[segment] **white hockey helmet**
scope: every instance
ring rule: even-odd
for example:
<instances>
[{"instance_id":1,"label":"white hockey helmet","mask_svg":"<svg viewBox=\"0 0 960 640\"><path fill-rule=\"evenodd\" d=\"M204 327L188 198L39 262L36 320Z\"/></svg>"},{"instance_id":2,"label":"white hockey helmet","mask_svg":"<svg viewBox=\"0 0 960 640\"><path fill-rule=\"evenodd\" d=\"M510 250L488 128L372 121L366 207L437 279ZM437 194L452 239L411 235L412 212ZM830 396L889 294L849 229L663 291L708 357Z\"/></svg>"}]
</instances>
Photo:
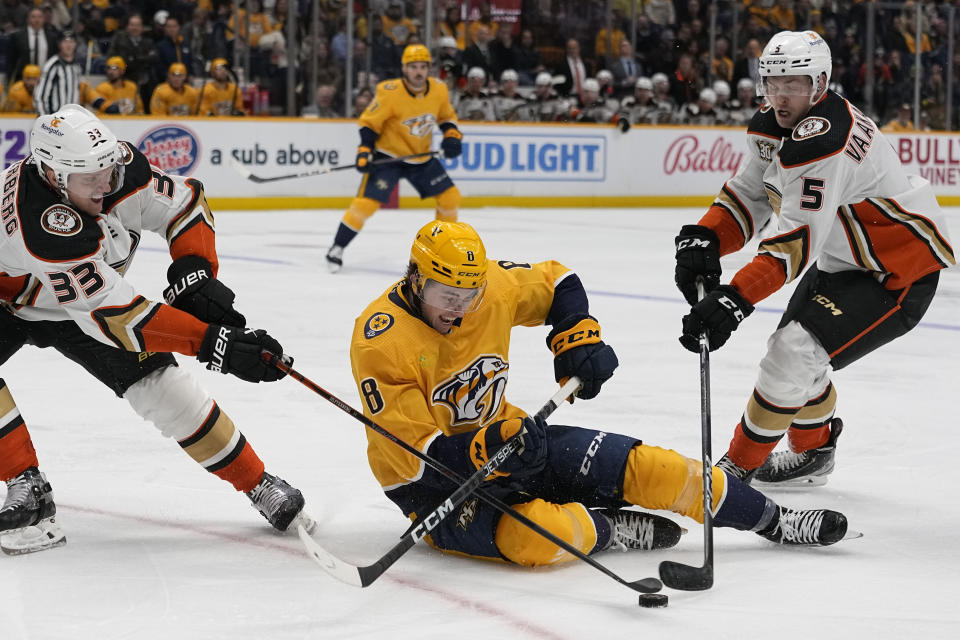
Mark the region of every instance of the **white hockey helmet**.
<instances>
[{"instance_id":1,"label":"white hockey helmet","mask_svg":"<svg viewBox=\"0 0 960 640\"><path fill-rule=\"evenodd\" d=\"M511 69L505 69L502 73L500 79L500 83L511 82L519 82L519 75L515 70Z\"/></svg>"},{"instance_id":2,"label":"white hockey helmet","mask_svg":"<svg viewBox=\"0 0 960 640\"><path fill-rule=\"evenodd\" d=\"M656 72L651 78L652 83L655 88L658 84L665 85L669 85L669 79L666 74L661 72Z\"/></svg>"},{"instance_id":3,"label":"white hockey helmet","mask_svg":"<svg viewBox=\"0 0 960 640\"><path fill-rule=\"evenodd\" d=\"M804 75L811 79L813 91L810 97L811 105L822 90L827 89L832 71L832 61L829 47L825 40L815 31L782 31L772 37L763 50L759 59L759 76L758 95L768 96L767 77ZM821 74L825 74L825 80L821 80Z\"/></svg>"},{"instance_id":4,"label":"white hockey helmet","mask_svg":"<svg viewBox=\"0 0 960 640\"><path fill-rule=\"evenodd\" d=\"M715 93L719 96L724 96L729 97L731 92L730 86L725 80L719 79L712 84L712 88Z\"/></svg>"},{"instance_id":5,"label":"white hockey helmet","mask_svg":"<svg viewBox=\"0 0 960 640\"><path fill-rule=\"evenodd\" d=\"M597 72L596 79L600 82L612 83L614 79L612 72L606 69L602 69Z\"/></svg>"},{"instance_id":6,"label":"white hockey helmet","mask_svg":"<svg viewBox=\"0 0 960 640\"><path fill-rule=\"evenodd\" d=\"M467 78L470 79L476 78L482 81L486 79L486 73L483 68L475 66L470 68L467 74Z\"/></svg>"},{"instance_id":7,"label":"white hockey helmet","mask_svg":"<svg viewBox=\"0 0 960 640\"><path fill-rule=\"evenodd\" d=\"M553 83L553 76L548 72L539 72L535 79L535 86L551 86Z\"/></svg>"},{"instance_id":8,"label":"white hockey helmet","mask_svg":"<svg viewBox=\"0 0 960 640\"><path fill-rule=\"evenodd\" d=\"M717 94L713 89L709 88L704 88L699 92L698 99L711 105L715 105L717 100Z\"/></svg>"},{"instance_id":9,"label":"white hockey helmet","mask_svg":"<svg viewBox=\"0 0 960 640\"><path fill-rule=\"evenodd\" d=\"M582 88L583 91L598 94L600 90L600 85L598 81L594 78L588 78L583 81Z\"/></svg>"},{"instance_id":10,"label":"white hockey helmet","mask_svg":"<svg viewBox=\"0 0 960 640\"><path fill-rule=\"evenodd\" d=\"M635 86L636 90L637 89L652 91L653 89L653 84L650 78L642 76L637 79Z\"/></svg>"},{"instance_id":11,"label":"white hockey helmet","mask_svg":"<svg viewBox=\"0 0 960 640\"><path fill-rule=\"evenodd\" d=\"M64 199L68 199L67 190L71 174L81 174L97 172L109 167L113 168L110 184L111 190L105 194L101 189L96 193L89 194L80 193L85 197L100 197L114 193L122 186L124 169L124 154L118 139L103 122L86 109L76 104L66 104L55 113L38 116L34 123L30 135L30 150L40 176L46 179L45 168L52 169L55 175L56 185ZM73 191L78 192L75 184Z\"/></svg>"}]
</instances>

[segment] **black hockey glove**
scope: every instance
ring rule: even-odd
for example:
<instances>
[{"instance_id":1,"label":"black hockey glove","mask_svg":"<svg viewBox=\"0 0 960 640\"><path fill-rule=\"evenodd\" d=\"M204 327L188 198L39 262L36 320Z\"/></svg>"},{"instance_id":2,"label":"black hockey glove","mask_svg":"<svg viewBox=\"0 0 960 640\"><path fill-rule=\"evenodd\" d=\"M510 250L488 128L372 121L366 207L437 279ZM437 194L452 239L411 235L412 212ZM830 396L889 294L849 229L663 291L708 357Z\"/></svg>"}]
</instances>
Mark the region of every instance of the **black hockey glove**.
<instances>
[{"instance_id":1,"label":"black hockey glove","mask_svg":"<svg viewBox=\"0 0 960 640\"><path fill-rule=\"evenodd\" d=\"M700 225L684 225L675 240L676 252L675 283L690 305L695 305L698 300L696 281L698 276L703 278L705 293L709 293L719 285L721 273L719 241L715 231Z\"/></svg>"},{"instance_id":2,"label":"black hockey glove","mask_svg":"<svg viewBox=\"0 0 960 640\"><path fill-rule=\"evenodd\" d=\"M600 339L600 327L594 318L586 314L576 314L567 317L556 325L547 337L547 344L554 354L555 380L562 384L573 375L581 379L581 386L575 396L582 399L592 399L598 394L603 383L611 377L619 363L614 350Z\"/></svg>"},{"instance_id":3,"label":"black hockey glove","mask_svg":"<svg viewBox=\"0 0 960 640\"><path fill-rule=\"evenodd\" d=\"M358 147L356 158L356 170L362 173L369 173L372 168L371 163L373 159L373 153L371 148L364 145Z\"/></svg>"},{"instance_id":4,"label":"black hockey glove","mask_svg":"<svg viewBox=\"0 0 960 640\"><path fill-rule=\"evenodd\" d=\"M455 158L461 155L462 151L462 144L461 140L462 136L458 130L454 128L448 130L441 142L441 148L443 157L449 159Z\"/></svg>"},{"instance_id":5,"label":"black hockey glove","mask_svg":"<svg viewBox=\"0 0 960 640\"><path fill-rule=\"evenodd\" d=\"M207 330L197 356L199 361L205 363L208 370L234 375L248 382L272 382L285 377L286 373L281 371L275 366L264 361L261 356L261 351L266 350L280 357L283 353L283 347L264 330L246 329L215 324L211 324ZM288 355L283 361L291 365L293 361Z\"/></svg>"},{"instance_id":6,"label":"black hockey glove","mask_svg":"<svg viewBox=\"0 0 960 640\"><path fill-rule=\"evenodd\" d=\"M631 127L631 123L629 118L623 115L618 115L616 118L616 123L621 132L626 133Z\"/></svg>"},{"instance_id":7,"label":"black hockey glove","mask_svg":"<svg viewBox=\"0 0 960 640\"><path fill-rule=\"evenodd\" d=\"M492 475L498 477L510 475L518 478L538 473L545 467L547 453L546 421L538 417L526 417L501 420L479 429L470 443L468 455L475 468L479 470L506 442L519 433L523 439L521 448L503 461Z\"/></svg>"},{"instance_id":8,"label":"black hockey glove","mask_svg":"<svg viewBox=\"0 0 960 640\"><path fill-rule=\"evenodd\" d=\"M689 314L682 319L682 334L679 340L686 349L699 354L699 338L702 331L707 331L710 352L720 348L744 319L752 313L754 306L744 299L736 289L729 285L723 285L716 288L693 306Z\"/></svg>"},{"instance_id":9,"label":"black hockey glove","mask_svg":"<svg viewBox=\"0 0 960 640\"><path fill-rule=\"evenodd\" d=\"M241 327L246 325L245 316L233 308L235 294L227 286L213 276L210 262L201 256L187 255L175 260L168 269L167 276L170 285L163 292L166 303L188 313L205 322L212 322Z\"/></svg>"}]
</instances>

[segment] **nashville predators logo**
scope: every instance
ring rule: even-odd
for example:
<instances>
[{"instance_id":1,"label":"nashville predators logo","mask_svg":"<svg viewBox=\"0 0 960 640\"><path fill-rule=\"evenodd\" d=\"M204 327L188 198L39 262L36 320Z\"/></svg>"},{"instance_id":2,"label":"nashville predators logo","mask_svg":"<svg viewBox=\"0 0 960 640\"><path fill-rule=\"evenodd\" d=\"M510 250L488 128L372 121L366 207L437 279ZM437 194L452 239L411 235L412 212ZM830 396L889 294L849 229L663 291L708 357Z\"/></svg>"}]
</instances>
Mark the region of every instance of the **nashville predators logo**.
<instances>
[{"instance_id":1,"label":"nashville predators logo","mask_svg":"<svg viewBox=\"0 0 960 640\"><path fill-rule=\"evenodd\" d=\"M394 322L394 318L389 314L381 312L377 312L369 318L365 324L364 331L365 338L370 339L382 333L391 327Z\"/></svg>"},{"instance_id":2,"label":"nashville predators logo","mask_svg":"<svg viewBox=\"0 0 960 640\"><path fill-rule=\"evenodd\" d=\"M473 423L482 423L496 415L502 403L508 376L509 364L501 357L494 355L483 355L466 368L452 376L435 388L431 397L434 403L443 404L450 410L452 417L451 426Z\"/></svg>"},{"instance_id":3,"label":"nashville predators logo","mask_svg":"<svg viewBox=\"0 0 960 640\"><path fill-rule=\"evenodd\" d=\"M411 135L415 137L427 137L431 134L436 124L436 116L431 113L416 116L403 121L402 124L408 127Z\"/></svg>"}]
</instances>

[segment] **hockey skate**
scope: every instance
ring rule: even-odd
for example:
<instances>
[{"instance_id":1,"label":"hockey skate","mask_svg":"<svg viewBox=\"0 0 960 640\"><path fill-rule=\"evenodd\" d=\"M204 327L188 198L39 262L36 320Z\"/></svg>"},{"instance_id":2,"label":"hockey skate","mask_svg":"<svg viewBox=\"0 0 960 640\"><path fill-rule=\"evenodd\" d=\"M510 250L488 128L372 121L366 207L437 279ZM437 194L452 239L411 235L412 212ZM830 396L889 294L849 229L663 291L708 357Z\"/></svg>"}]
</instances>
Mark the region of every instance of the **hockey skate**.
<instances>
[{"instance_id":1,"label":"hockey skate","mask_svg":"<svg viewBox=\"0 0 960 640\"><path fill-rule=\"evenodd\" d=\"M612 529L611 541L607 548L624 551L633 550L649 550L669 548L677 545L682 535L687 531L668 518L639 511L624 509L604 510L603 514L611 521Z\"/></svg>"},{"instance_id":2,"label":"hockey skate","mask_svg":"<svg viewBox=\"0 0 960 640\"><path fill-rule=\"evenodd\" d=\"M725 454L713 465L725 472L729 475L738 479L745 483L749 484L757 472L757 469L748 470L736 464Z\"/></svg>"},{"instance_id":3,"label":"hockey skate","mask_svg":"<svg viewBox=\"0 0 960 640\"><path fill-rule=\"evenodd\" d=\"M254 506L267 520L274 528L280 531L286 531L290 524L301 512L304 506L305 502L301 492L280 478L264 472L263 477L255 488L246 494Z\"/></svg>"},{"instance_id":4,"label":"hockey skate","mask_svg":"<svg viewBox=\"0 0 960 640\"><path fill-rule=\"evenodd\" d=\"M5 501L0 511L0 549L9 556L36 552L64 545L66 541L65 536L56 523L54 518L56 511L51 485L47 481L44 475L35 467L31 467L7 482L7 493Z\"/></svg>"},{"instance_id":5,"label":"hockey skate","mask_svg":"<svg viewBox=\"0 0 960 640\"><path fill-rule=\"evenodd\" d=\"M843 428L842 419L834 418L830 424L830 436L826 443L820 447L800 453L785 451L773 453L756 472L755 479L758 486L778 486L782 487L799 486L821 486L827 483L827 476L833 471L835 464L836 442Z\"/></svg>"},{"instance_id":6,"label":"hockey skate","mask_svg":"<svg viewBox=\"0 0 960 640\"><path fill-rule=\"evenodd\" d=\"M825 546L833 544L847 537L848 522L845 516L841 513L829 510L794 510L777 505L777 516L769 525L756 533L769 540L782 545L814 545ZM849 537L859 537L859 533Z\"/></svg>"},{"instance_id":7,"label":"hockey skate","mask_svg":"<svg viewBox=\"0 0 960 640\"><path fill-rule=\"evenodd\" d=\"M337 273L342 267L343 261L342 259L344 247L337 245L332 245L328 251L325 257L328 270L332 273Z\"/></svg>"}]
</instances>

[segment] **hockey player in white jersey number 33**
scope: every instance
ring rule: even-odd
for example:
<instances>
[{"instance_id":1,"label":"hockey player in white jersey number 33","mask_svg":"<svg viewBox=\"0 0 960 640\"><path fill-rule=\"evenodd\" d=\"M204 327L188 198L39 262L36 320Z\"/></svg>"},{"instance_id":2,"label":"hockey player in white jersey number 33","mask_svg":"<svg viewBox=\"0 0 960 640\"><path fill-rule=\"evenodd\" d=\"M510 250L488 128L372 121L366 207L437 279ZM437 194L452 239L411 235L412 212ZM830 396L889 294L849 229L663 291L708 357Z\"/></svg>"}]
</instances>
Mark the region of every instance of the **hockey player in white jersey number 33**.
<instances>
[{"instance_id":1,"label":"hockey player in white jersey number 33","mask_svg":"<svg viewBox=\"0 0 960 640\"><path fill-rule=\"evenodd\" d=\"M906 173L895 151L873 121L828 87L832 63L828 44L814 31L777 33L766 45L759 60L760 90L766 101L748 125L748 161L725 186L698 225L685 225L676 239L676 283L693 308L683 319L681 341L686 348L698 352L698 335L706 329L712 350L721 347L758 302L803 274L761 361L759 376L728 450L716 465L740 478L775 484L823 484L834 467L836 444L843 423L834 416L838 394L828 375L913 329L924 315L936 291L940 270L956 263L942 213L928 181ZM728 285L720 285L720 256L740 250L756 234L760 241L756 257L736 273ZM698 302L696 280L703 278L708 294ZM770 454L786 433L790 450Z\"/></svg>"},{"instance_id":2,"label":"hockey player in white jersey number 33","mask_svg":"<svg viewBox=\"0 0 960 640\"><path fill-rule=\"evenodd\" d=\"M129 402L133 410L179 444L198 464L243 492L276 529L286 530L305 504L300 491L265 471L263 463L224 411L173 358L173 352L196 357L209 368L250 382L275 381L284 375L259 357L263 348L280 355L283 347L264 330L244 329L247 319L233 307L234 293L217 278L218 267L213 218L198 180L162 173L131 145L118 140L98 118L78 105L66 105L55 113L38 117L32 128L29 157L8 167L0 178L3 190L0 242L0 365L27 344L43 348L51 347L78 364ZM54 518L56 511L51 487L42 472L26 424L5 381L0 378L0 479L7 483L6 499L0 510L0 545L6 553L24 553L62 545L66 537ZM172 258L163 303L146 299L123 278L145 228L166 238Z\"/></svg>"}]
</instances>

